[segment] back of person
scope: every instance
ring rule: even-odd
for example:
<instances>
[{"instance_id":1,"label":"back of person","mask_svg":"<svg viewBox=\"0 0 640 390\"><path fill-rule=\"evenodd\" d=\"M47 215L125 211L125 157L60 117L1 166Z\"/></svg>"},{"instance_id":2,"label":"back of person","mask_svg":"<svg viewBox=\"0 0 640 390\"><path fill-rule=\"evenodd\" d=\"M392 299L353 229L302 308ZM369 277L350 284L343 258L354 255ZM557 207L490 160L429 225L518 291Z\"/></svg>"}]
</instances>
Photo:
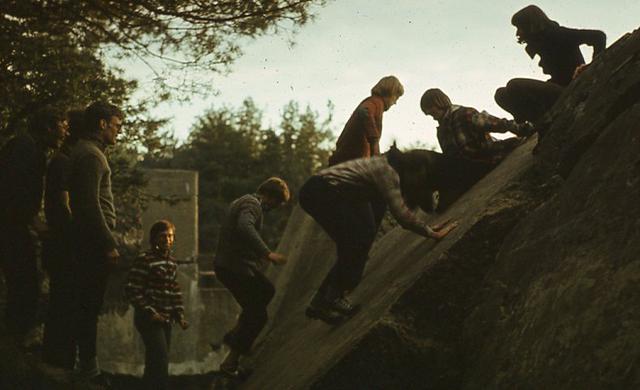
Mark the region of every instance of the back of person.
<instances>
[{"instance_id":1,"label":"back of person","mask_svg":"<svg viewBox=\"0 0 640 390\"><path fill-rule=\"evenodd\" d=\"M373 139L379 139L382 131L382 116L384 109L384 102L382 97L373 95L362 101L354 111L347 122L336 144L336 150L331 156L329 161L330 165L335 165L353 159L367 157L371 157L371 150L370 141Z\"/></svg>"},{"instance_id":2,"label":"back of person","mask_svg":"<svg viewBox=\"0 0 640 390\"><path fill-rule=\"evenodd\" d=\"M243 211L248 211L256 217L258 231L262 224L262 213L259 199L254 194L247 194L233 201L229 207L227 214L221 227L215 261L215 266L245 274L252 269L261 269L264 263L259 254L254 251L247 243L245 236L238 232L238 222L240 215Z\"/></svg>"}]
</instances>

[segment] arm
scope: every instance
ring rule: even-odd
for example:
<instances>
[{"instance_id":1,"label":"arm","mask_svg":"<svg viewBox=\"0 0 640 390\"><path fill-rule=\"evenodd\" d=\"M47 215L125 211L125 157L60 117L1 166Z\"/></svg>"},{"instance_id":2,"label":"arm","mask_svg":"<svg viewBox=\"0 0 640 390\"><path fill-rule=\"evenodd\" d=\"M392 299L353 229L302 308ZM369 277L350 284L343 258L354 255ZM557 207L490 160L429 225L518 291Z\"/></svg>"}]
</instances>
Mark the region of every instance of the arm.
<instances>
[{"instance_id":1,"label":"arm","mask_svg":"<svg viewBox=\"0 0 640 390\"><path fill-rule=\"evenodd\" d=\"M358 114L363 130L365 136L369 144L371 156L379 155L379 140L381 136L381 129L378 128L378 125L381 121L381 112L378 113L379 110L371 99L368 99L358 107Z\"/></svg>"},{"instance_id":2,"label":"arm","mask_svg":"<svg viewBox=\"0 0 640 390\"><path fill-rule=\"evenodd\" d=\"M151 305L144 293L149 276L149 268L144 256L141 256L135 260L133 265L129 272L126 285L125 286L125 296L135 309L147 311L151 314L155 313L155 309Z\"/></svg>"},{"instance_id":3,"label":"arm","mask_svg":"<svg viewBox=\"0 0 640 390\"><path fill-rule=\"evenodd\" d=\"M584 44L591 46L593 49L593 58L594 58L604 51L606 47L606 34L602 31L598 30L580 29L565 28L564 31L568 40L577 46Z\"/></svg>"},{"instance_id":4,"label":"arm","mask_svg":"<svg viewBox=\"0 0 640 390\"><path fill-rule=\"evenodd\" d=\"M177 281L177 273L175 270L173 273L173 278L170 284L170 301L172 308L172 316L174 320L178 322L183 329L185 329L189 326L188 322L184 319L184 307L183 303L182 294L179 283Z\"/></svg>"},{"instance_id":5,"label":"arm","mask_svg":"<svg viewBox=\"0 0 640 390\"><path fill-rule=\"evenodd\" d=\"M248 247L250 248L262 258L267 258L271 251L264 241L262 239L256 227L257 224L262 214L259 203L257 202L248 201L240 205L236 227L238 232L246 242Z\"/></svg>"},{"instance_id":6,"label":"arm","mask_svg":"<svg viewBox=\"0 0 640 390\"><path fill-rule=\"evenodd\" d=\"M88 236L96 239L100 244L102 252L108 253L116 249L116 244L102 212L99 199L99 191L103 174L105 170L97 156L89 155L77 162L77 166L74 167L75 175L74 181L80 184L76 190L76 202L74 202L74 218L81 223L82 229Z\"/></svg>"}]
</instances>

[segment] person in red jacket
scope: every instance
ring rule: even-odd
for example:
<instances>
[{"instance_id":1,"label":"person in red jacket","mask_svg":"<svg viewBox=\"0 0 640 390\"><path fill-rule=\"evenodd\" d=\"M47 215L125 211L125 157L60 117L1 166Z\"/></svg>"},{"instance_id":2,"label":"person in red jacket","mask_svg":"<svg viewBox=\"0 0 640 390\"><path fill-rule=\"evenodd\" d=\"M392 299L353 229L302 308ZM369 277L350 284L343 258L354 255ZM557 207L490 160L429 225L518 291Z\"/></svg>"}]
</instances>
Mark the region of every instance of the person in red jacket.
<instances>
[{"instance_id":1,"label":"person in red jacket","mask_svg":"<svg viewBox=\"0 0 640 390\"><path fill-rule=\"evenodd\" d=\"M379 141L382 131L382 121L383 113L396 103L399 97L403 95L404 89L401 83L395 76L385 76L371 90L371 95L362 101L356 108L347 122L337 141L336 149L329 160L329 165L335 165L349 160L380 155L379 146Z\"/></svg>"}]
</instances>

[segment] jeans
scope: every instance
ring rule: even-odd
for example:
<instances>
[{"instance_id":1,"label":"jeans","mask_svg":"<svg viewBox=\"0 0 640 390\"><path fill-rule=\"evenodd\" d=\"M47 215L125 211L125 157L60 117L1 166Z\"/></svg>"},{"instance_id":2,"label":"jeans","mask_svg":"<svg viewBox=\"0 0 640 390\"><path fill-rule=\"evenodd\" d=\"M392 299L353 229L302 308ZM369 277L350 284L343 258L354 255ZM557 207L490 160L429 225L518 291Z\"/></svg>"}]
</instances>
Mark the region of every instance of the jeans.
<instances>
[{"instance_id":1,"label":"jeans","mask_svg":"<svg viewBox=\"0 0 640 390\"><path fill-rule=\"evenodd\" d=\"M171 323L152 321L149 314L136 310L134 314L134 324L141 336L145 347L145 365L143 378L144 388L150 390L169 390L169 373L168 368L169 364L168 355L170 349L171 329Z\"/></svg>"},{"instance_id":2,"label":"jeans","mask_svg":"<svg viewBox=\"0 0 640 390\"><path fill-rule=\"evenodd\" d=\"M318 222L336 244L337 252L337 260L318 290L321 296L333 295L329 299L356 288L362 278L369 251L373 243L384 209L381 199L377 198L373 200L359 199L341 193L339 189L329 184L321 176L312 176L302 187L299 194L300 206Z\"/></svg>"},{"instance_id":3,"label":"jeans","mask_svg":"<svg viewBox=\"0 0 640 390\"><path fill-rule=\"evenodd\" d=\"M235 273L223 268L217 267L215 271L218 279L231 293L242 309L242 311L234 328L224 336L224 342L233 349L245 355L249 353L254 342L266 324L268 319L267 308L275 293L275 289L273 285L263 274L258 271L253 271L252 275L246 275Z\"/></svg>"}]
</instances>

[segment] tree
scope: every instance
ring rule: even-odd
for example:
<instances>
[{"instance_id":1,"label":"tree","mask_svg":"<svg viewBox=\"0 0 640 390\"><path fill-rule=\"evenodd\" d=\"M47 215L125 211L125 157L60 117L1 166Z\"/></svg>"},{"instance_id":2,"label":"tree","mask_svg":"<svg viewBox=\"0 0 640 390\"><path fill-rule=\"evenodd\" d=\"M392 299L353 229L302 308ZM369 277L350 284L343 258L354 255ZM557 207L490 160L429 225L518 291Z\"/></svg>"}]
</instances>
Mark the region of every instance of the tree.
<instances>
[{"instance_id":1,"label":"tree","mask_svg":"<svg viewBox=\"0 0 640 390\"><path fill-rule=\"evenodd\" d=\"M328 158L332 134L330 130L331 114L323 120L308 106L302 112L297 103L291 102L284 107L279 131L263 126L263 112L248 98L239 109L224 107L210 110L201 117L193 128L186 143L175 150L173 158L146 162L150 166L167 168L190 169L199 171L199 239L201 252L212 252L216 248L220 225L229 204L235 198L254 191L261 182L271 176L280 176L288 182L293 195L297 194L298 189L307 178L325 164ZM276 246L292 207L293 201L287 208L268 214L268 222L263 232L268 244Z\"/></svg>"}]
</instances>

